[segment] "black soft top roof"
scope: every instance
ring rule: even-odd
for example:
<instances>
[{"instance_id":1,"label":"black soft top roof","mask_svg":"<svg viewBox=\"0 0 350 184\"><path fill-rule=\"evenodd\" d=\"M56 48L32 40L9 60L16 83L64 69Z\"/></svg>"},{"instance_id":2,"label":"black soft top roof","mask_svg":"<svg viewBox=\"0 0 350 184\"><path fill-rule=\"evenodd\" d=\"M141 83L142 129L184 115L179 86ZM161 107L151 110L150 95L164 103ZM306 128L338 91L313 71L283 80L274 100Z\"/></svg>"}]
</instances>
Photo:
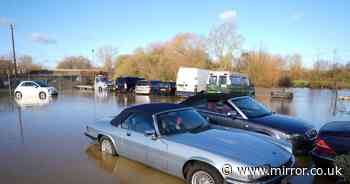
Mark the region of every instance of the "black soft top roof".
<instances>
[{"instance_id":1,"label":"black soft top roof","mask_svg":"<svg viewBox=\"0 0 350 184\"><path fill-rule=\"evenodd\" d=\"M204 93L189 97L180 103L180 104L188 106L191 106L192 104L203 100L212 101L227 100L231 98L246 96L244 95L235 95L223 93Z\"/></svg>"},{"instance_id":2,"label":"black soft top roof","mask_svg":"<svg viewBox=\"0 0 350 184\"><path fill-rule=\"evenodd\" d=\"M117 116L113 119L111 123L116 126L120 124L131 115L134 114L142 115L143 116L151 119L153 114L169 110L182 108L187 107L181 104L161 103L150 103L148 104L143 104L130 107L129 107L125 109Z\"/></svg>"}]
</instances>

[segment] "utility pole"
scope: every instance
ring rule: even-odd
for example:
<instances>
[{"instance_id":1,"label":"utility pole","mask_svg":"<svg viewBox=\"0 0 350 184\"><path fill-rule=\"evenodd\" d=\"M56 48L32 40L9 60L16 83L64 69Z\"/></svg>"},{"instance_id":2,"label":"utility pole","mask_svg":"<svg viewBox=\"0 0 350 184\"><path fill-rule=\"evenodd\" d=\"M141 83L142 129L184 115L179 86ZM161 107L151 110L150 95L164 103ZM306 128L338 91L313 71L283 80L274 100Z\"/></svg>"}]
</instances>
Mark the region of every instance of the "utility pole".
<instances>
[{"instance_id":1,"label":"utility pole","mask_svg":"<svg viewBox=\"0 0 350 184\"><path fill-rule=\"evenodd\" d=\"M333 89L334 87L335 96L333 110L333 115L336 115L337 109L338 92L338 89L336 77L337 73L336 75L337 69L337 49L334 49L333 52L333 61L331 69L332 71Z\"/></svg>"},{"instance_id":2,"label":"utility pole","mask_svg":"<svg viewBox=\"0 0 350 184\"><path fill-rule=\"evenodd\" d=\"M12 44L13 60L15 72L14 77L15 77L15 81L17 81L17 68L16 55L15 48L14 33L14 24L10 24L11 36Z\"/></svg>"}]
</instances>

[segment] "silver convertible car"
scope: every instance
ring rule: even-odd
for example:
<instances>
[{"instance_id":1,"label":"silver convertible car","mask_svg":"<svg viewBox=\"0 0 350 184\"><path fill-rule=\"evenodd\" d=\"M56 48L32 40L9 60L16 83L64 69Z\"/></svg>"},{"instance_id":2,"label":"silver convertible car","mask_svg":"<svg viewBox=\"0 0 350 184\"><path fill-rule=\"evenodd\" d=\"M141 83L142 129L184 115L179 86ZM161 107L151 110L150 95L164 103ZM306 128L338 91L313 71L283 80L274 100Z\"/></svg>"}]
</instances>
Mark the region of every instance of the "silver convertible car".
<instances>
[{"instance_id":1,"label":"silver convertible car","mask_svg":"<svg viewBox=\"0 0 350 184\"><path fill-rule=\"evenodd\" d=\"M119 155L123 156L129 159L134 160L183 179L190 184L211 184L234 183L273 183L285 180L286 176L280 175L270 175L265 173L243 172L243 168L272 167L294 167L295 160L289 143L276 140L267 136L237 129L230 129L219 127L214 127L207 122L195 109L178 104L158 103L133 106L125 109L117 116L104 119L87 126L85 134L88 137L99 143L101 151L106 154Z\"/></svg>"}]
</instances>

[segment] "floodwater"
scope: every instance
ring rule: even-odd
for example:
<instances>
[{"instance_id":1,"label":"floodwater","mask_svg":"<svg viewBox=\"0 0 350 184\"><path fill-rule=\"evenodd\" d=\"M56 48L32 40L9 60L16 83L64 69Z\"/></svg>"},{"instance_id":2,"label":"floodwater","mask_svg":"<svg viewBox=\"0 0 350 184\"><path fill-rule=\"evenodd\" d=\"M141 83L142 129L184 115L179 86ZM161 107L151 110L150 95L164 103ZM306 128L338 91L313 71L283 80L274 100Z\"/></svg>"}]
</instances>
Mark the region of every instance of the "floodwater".
<instances>
[{"instance_id":1,"label":"floodwater","mask_svg":"<svg viewBox=\"0 0 350 184\"><path fill-rule=\"evenodd\" d=\"M155 102L179 102L181 98L173 97L139 96L131 95L115 95L111 93L97 93L81 91L65 91L60 93L58 97L45 100L40 100L35 98L16 101L11 98L5 93L0 94L0 183L32 184L45 183L56 184L69 183L84 184L88 183L123 184L143 183L162 184L183 184L183 181L133 161L120 157L111 157L102 155L95 145L91 145L83 134L86 125L95 120L106 116L115 115L128 105ZM333 92L326 90L295 89L295 98L291 101L270 100L268 89L258 89L257 99L269 106L273 111L298 117L307 120L319 128L326 122L334 120L350 120L350 102L340 101L334 103ZM309 158L298 158L299 162L306 166L309 164ZM325 179L315 178L315 183L333 183ZM313 181L306 178L302 178L296 183L309 183ZM350 91L341 91L339 95L350 95Z\"/></svg>"}]
</instances>

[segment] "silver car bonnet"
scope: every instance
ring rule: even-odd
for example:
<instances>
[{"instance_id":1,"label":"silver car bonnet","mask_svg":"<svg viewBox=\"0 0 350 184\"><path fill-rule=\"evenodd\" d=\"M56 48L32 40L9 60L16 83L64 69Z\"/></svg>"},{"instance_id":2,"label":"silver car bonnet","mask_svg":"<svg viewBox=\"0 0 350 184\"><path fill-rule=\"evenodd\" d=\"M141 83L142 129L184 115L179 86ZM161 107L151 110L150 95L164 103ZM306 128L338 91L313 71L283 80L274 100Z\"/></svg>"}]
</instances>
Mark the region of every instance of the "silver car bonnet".
<instances>
[{"instance_id":1,"label":"silver car bonnet","mask_svg":"<svg viewBox=\"0 0 350 184\"><path fill-rule=\"evenodd\" d=\"M246 133L247 132L232 132L223 130L215 129L211 129L198 133L186 133L169 136L163 138L169 141L174 142L196 148L237 162L249 166L261 166L267 164L273 167L277 167L283 164L291 158L292 154L278 145L273 144L261 137Z\"/></svg>"}]
</instances>

